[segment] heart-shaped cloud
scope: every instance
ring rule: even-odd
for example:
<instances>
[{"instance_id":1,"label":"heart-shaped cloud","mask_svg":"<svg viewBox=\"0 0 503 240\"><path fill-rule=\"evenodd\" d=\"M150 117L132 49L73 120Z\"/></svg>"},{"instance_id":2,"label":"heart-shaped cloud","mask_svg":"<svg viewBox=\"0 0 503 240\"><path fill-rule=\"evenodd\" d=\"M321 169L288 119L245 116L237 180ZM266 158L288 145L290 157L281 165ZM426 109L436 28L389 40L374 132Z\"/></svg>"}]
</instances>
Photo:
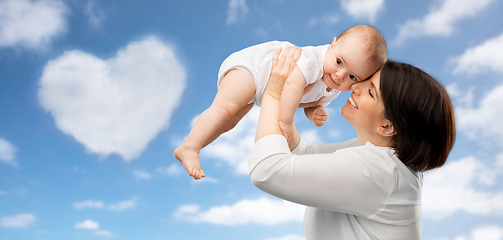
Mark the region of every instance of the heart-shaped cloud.
<instances>
[{"instance_id":1,"label":"heart-shaped cloud","mask_svg":"<svg viewBox=\"0 0 503 240\"><path fill-rule=\"evenodd\" d=\"M178 105L183 92L186 86L186 76L184 68L179 62L172 49L152 36L141 41L131 43L124 49L119 51L116 57L105 61L85 52L76 50L67 52L46 64L40 82L38 95L41 107L53 115L57 127L65 133L72 136L86 147L87 151L101 155L105 157L114 153L120 155L126 162L138 157L152 139L162 130L167 128L171 114Z\"/></svg>"}]
</instances>

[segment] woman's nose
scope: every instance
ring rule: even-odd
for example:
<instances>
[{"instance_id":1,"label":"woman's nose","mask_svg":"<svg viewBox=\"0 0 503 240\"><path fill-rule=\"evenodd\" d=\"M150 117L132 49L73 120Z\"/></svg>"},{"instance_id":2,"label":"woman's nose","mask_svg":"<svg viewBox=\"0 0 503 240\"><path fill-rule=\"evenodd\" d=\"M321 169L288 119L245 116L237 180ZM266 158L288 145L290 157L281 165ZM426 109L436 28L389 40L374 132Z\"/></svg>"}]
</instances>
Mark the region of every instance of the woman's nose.
<instances>
[{"instance_id":1,"label":"woman's nose","mask_svg":"<svg viewBox=\"0 0 503 240\"><path fill-rule=\"evenodd\" d=\"M359 82L352 84L351 89L354 93L358 95L360 93L361 87L362 82Z\"/></svg>"}]
</instances>

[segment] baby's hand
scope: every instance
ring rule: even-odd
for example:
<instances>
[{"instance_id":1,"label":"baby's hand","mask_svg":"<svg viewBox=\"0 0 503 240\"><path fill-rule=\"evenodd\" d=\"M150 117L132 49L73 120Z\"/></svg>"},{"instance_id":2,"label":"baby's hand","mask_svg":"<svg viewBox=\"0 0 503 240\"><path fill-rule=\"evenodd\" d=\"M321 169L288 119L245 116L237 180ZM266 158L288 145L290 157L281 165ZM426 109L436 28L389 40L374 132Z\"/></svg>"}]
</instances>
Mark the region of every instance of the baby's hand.
<instances>
[{"instance_id":1,"label":"baby's hand","mask_svg":"<svg viewBox=\"0 0 503 240\"><path fill-rule=\"evenodd\" d=\"M292 124L286 124L281 121L280 120L279 124L283 135L286 139L288 143L289 143L292 137L292 135L295 131L294 125Z\"/></svg>"},{"instance_id":2,"label":"baby's hand","mask_svg":"<svg viewBox=\"0 0 503 240\"><path fill-rule=\"evenodd\" d=\"M317 106L314 111L312 117L312 122L318 127L319 127L323 126L327 119L327 113L324 107L320 105L321 106Z\"/></svg>"}]
</instances>

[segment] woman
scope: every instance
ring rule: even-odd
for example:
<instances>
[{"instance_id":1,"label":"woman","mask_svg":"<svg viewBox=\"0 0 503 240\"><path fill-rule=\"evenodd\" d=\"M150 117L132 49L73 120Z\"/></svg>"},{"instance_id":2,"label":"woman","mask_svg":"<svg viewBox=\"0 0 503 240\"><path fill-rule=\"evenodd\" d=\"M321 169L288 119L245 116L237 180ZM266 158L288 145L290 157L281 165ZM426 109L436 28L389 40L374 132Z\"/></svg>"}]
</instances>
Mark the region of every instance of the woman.
<instances>
[{"instance_id":1,"label":"woman","mask_svg":"<svg viewBox=\"0 0 503 240\"><path fill-rule=\"evenodd\" d=\"M280 58L279 51L275 53L270 80L263 97L255 144L249 160L252 183L265 192L283 199L308 206L305 214L304 229L307 240L332 239L350 240L355 239L421 239L421 202L422 172L443 166L455 140L454 116L451 102L444 88L429 75L411 65L389 61L368 80L352 85L353 93L342 110L342 114L355 128L358 138L346 142L331 144L310 144L303 140L297 130L289 143L282 137L279 121L279 100L284 82L293 68L300 52L298 48L286 49Z\"/></svg>"}]
</instances>

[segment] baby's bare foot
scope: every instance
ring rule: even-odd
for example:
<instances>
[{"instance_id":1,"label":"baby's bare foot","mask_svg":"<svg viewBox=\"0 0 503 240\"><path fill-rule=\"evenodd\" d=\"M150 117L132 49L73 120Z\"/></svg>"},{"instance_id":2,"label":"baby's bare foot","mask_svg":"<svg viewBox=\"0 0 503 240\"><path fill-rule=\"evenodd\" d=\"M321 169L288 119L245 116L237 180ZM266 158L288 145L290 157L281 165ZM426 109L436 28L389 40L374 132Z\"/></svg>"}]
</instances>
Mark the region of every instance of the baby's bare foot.
<instances>
[{"instance_id":1,"label":"baby's bare foot","mask_svg":"<svg viewBox=\"0 0 503 240\"><path fill-rule=\"evenodd\" d=\"M323 126L327 119L327 113L324 107L323 106L319 106L313 111L312 122L318 127L319 127Z\"/></svg>"},{"instance_id":2,"label":"baby's bare foot","mask_svg":"<svg viewBox=\"0 0 503 240\"><path fill-rule=\"evenodd\" d=\"M190 176L194 178L196 180L198 180L205 176L205 175L200 166L199 158L199 154L198 151L193 150L186 148L182 145L174 150L174 155L177 160L182 164Z\"/></svg>"}]
</instances>

